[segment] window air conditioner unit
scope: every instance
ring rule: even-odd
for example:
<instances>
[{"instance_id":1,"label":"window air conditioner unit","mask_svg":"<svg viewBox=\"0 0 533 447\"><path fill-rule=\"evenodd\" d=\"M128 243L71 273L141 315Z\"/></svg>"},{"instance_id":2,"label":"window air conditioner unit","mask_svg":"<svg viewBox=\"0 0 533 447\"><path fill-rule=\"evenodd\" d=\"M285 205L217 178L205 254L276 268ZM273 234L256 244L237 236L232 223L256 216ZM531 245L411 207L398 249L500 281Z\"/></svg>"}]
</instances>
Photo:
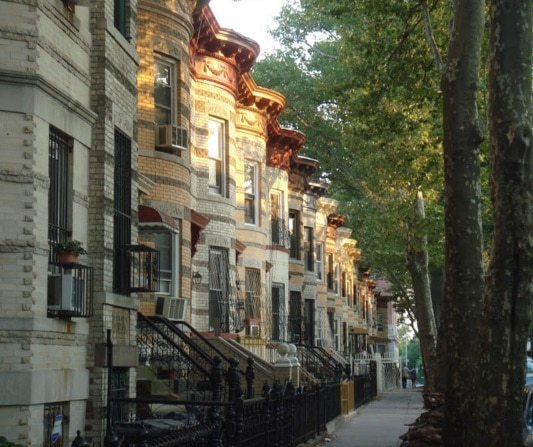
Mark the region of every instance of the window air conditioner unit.
<instances>
[{"instance_id":1,"label":"window air conditioner unit","mask_svg":"<svg viewBox=\"0 0 533 447\"><path fill-rule=\"evenodd\" d=\"M246 335L252 337L256 337L254 338L260 337L260 326L258 325L252 324L254 325L247 325L246 328Z\"/></svg>"},{"instance_id":2,"label":"window air conditioner unit","mask_svg":"<svg viewBox=\"0 0 533 447\"><path fill-rule=\"evenodd\" d=\"M160 148L184 150L188 148L188 133L187 129L183 128L173 125L165 125L163 126L158 126L156 130L156 147Z\"/></svg>"},{"instance_id":3,"label":"window air conditioner unit","mask_svg":"<svg viewBox=\"0 0 533 447\"><path fill-rule=\"evenodd\" d=\"M72 275L72 271L67 271L60 274L50 275L48 279L48 309L51 311L57 311L71 313L81 313L83 308L85 286L83 278L78 278Z\"/></svg>"},{"instance_id":4,"label":"window air conditioner unit","mask_svg":"<svg viewBox=\"0 0 533 447\"><path fill-rule=\"evenodd\" d=\"M156 307L156 314L162 316L171 320L185 320L186 314L187 304L187 300L182 298L162 297L158 297Z\"/></svg>"}]
</instances>

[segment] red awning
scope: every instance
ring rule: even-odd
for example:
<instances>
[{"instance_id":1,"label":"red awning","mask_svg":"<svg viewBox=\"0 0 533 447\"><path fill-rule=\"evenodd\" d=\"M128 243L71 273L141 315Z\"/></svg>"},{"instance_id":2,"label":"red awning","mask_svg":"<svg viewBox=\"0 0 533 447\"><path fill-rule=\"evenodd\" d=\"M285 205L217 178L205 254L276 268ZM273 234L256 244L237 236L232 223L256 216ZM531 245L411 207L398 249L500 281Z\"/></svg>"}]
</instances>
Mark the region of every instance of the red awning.
<instances>
[{"instance_id":1,"label":"red awning","mask_svg":"<svg viewBox=\"0 0 533 447\"><path fill-rule=\"evenodd\" d=\"M144 205L139 205L139 222L143 227L164 228L171 229L179 232L179 227L177 221L170 216L155 209L155 208Z\"/></svg>"},{"instance_id":2,"label":"red awning","mask_svg":"<svg viewBox=\"0 0 533 447\"><path fill-rule=\"evenodd\" d=\"M197 212L191 209L191 256L194 256L197 250L197 245L199 241L200 237L200 232L207 226L209 222L209 218L208 218Z\"/></svg>"}]
</instances>

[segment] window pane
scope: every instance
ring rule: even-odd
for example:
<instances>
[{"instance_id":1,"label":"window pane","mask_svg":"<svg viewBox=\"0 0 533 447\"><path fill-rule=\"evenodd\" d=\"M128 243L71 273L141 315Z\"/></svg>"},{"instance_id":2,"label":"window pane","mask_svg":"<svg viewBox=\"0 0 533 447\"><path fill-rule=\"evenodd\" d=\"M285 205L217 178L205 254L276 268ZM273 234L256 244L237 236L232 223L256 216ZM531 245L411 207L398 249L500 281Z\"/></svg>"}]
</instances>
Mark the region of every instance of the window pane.
<instances>
[{"instance_id":1,"label":"window pane","mask_svg":"<svg viewBox=\"0 0 533 447\"><path fill-rule=\"evenodd\" d=\"M209 133L208 142L209 170L209 183L210 191L223 195L225 192L224 184L225 172L224 162L225 164L224 130L224 126L222 122L212 120L208 122L208 129Z\"/></svg>"},{"instance_id":2,"label":"window pane","mask_svg":"<svg viewBox=\"0 0 533 447\"><path fill-rule=\"evenodd\" d=\"M221 145L222 123L210 121L208 125L209 134L208 145L208 154L209 158L221 159Z\"/></svg>"},{"instance_id":3,"label":"window pane","mask_svg":"<svg viewBox=\"0 0 533 447\"><path fill-rule=\"evenodd\" d=\"M158 125L172 124L173 89L172 86L173 79L172 72L172 66L162 61L156 61L155 66L154 91L155 109L155 120Z\"/></svg>"},{"instance_id":4,"label":"window pane","mask_svg":"<svg viewBox=\"0 0 533 447\"><path fill-rule=\"evenodd\" d=\"M254 163L246 163L245 166L244 193L245 191L245 222L251 224L256 224L256 206L257 172L257 165Z\"/></svg>"},{"instance_id":5,"label":"window pane","mask_svg":"<svg viewBox=\"0 0 533 447\"><path fill-rule=\"evenodd\" d=\"M155 248L159 251L160 273L160 293L170 294L172 290L173 270L173 260L172 239L172 235L169 233L160 233L155 235Z\"/></svg>"}]
</instances>

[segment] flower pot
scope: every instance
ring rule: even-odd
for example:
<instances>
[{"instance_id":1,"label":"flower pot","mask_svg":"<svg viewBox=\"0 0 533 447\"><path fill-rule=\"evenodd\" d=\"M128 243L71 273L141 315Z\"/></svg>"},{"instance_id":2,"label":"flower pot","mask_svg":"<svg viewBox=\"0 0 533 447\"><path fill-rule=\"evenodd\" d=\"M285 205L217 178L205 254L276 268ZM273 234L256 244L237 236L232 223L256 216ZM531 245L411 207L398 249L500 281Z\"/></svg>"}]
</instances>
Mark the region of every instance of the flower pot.
<instances>
[{"instance_id":1,"label":"flower pot","mask_svg":"<svg viewBox=\"0 0 533 447\"><path fill-rule=\"evenodd\" d=\"M78 262L78 256L76 253L72 252L60 252L58 253L57 254L57 262L60 264L74 264Z\"/></svg>"}]
</instances>

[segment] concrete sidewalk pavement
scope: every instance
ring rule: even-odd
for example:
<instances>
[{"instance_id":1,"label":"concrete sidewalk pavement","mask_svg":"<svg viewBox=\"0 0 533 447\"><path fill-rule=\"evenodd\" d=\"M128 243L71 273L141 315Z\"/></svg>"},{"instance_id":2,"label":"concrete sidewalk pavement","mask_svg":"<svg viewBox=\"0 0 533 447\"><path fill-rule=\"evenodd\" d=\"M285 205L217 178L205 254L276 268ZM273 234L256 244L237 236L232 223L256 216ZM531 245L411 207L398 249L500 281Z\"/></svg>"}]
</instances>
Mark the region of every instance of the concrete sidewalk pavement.
<instances>
[{"instance_id":1,"label":"concrete sidewalk pavement","mask_svg":"<svg viewBox=\"0 0 533 447\"><path fill-rule=\"evenodd\" d=\"M409 428L406 424L412 424L424 410L423 403L422 388L409 388L384 392L373 401L361 407L352 415L347 416L344 422L336 425L332 432L322 439L320 446L337 447L398 447L402 441L398 437L407 432Z\"/></svg>"}]
</instances>

